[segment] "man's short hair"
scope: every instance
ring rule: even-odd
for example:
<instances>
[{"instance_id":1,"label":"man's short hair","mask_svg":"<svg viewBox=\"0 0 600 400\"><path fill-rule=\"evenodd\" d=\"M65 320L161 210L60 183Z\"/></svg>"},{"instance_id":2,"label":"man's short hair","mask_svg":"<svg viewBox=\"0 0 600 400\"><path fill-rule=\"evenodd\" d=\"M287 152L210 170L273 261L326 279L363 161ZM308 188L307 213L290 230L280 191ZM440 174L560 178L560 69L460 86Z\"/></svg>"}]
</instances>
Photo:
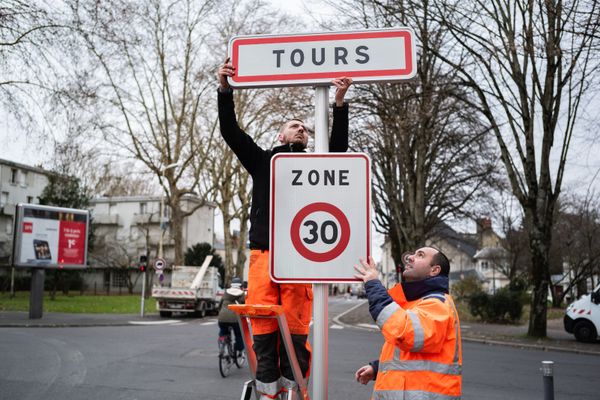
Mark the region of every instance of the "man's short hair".
<instances>
[{"instance_id":1,"label":"man's short hair","mask_svg":"<svg viewBox=\"0 0 600 400\"><path fill-rule=\"evenodd\" d=\"M302 119L296 118L292 118L284 122L280 128L279 133L282 133L287 124L292 121L298 121L304 125L304 121Z\"/></svg>"},{"instance_id":2,"label":"man's short hair","mask_svg":"<svg viewBox=\"0 0 600 400\"><path fill-rule=\"evenodd\" d=\"M448 277L450 270L450 263L446 255L443 253L438 249L435 250L439 251L433 256L432 261L432 265L439 265L441 269L440 271L440 275Z\"/></svg>"}]
</instances>

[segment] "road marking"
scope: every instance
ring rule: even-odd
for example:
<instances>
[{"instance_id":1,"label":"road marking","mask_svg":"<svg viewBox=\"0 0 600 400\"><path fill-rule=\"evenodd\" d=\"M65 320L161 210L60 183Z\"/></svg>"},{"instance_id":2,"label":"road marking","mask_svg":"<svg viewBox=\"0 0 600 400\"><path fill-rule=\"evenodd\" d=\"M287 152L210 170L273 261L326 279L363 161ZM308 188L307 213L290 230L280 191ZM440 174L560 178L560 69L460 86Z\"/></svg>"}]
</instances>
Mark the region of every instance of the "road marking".
<instances>
[{"instance_id":1,"label":"road marking","mask_svg":"<svg viewBox=\"0 0 600 400\"><path fill-rule=\"evenodd\" d=\"M349 309L340 314L333 318L333 322L334 322L339 325L344 326L350 326L347 324L345 324L340 321L340 318L354 310L359 307L367 301L365 300L363 300Z\"/></svg>"},{"instance_id":2,"label":"road marking","mask_svg":"<svg viewBox=\"0 0 600 400\"><path fill-rule=\"evenodd\" d=\"M209 325L213 325L217 324L217 321L213 320L214 321L211 321L200 323L200 325L205 326Z\"/></svg>"},{"instance_id":3,"label":"road marking","mask_svg":"<svg viewBox=\"0 0 600 400\"><path fill-rule=\"evenodd\" d=\"M377 325L373 324L360 323L356 325L368 329L379 330L379 327Z\"/></svg>"},{"instance_id":4,"label":"road marking","mask_svg":"<svg viewBox=\"0 0 600 400\"><path fill-rule=\"evenodd\" d=\"M334 324L330 326L330 329L344 329L344 327L340 325Z\"/></svg>"},{"instance_id":5,"label":"road marking","mask_svg":"<svg viewBox=\"0 0 600 400\"><path fill-rule=\"evenodd\" d=\"M176 324L182 322L179 320L161 320L159 321L129 321L128 320L129 324L136 325L169 325Z\"/></svg>"}]
</instances>

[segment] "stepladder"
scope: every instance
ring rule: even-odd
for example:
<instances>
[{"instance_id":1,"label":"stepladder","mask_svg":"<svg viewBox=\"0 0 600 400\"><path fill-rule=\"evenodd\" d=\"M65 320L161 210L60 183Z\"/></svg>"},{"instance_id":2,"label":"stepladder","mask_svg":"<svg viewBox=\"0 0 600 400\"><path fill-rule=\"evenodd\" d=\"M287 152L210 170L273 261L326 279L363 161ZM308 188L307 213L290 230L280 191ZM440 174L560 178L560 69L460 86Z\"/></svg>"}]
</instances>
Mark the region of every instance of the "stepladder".
<instances>
[{"instance_id":1,"label":"stepladder","mask_svg":"<svg viewBox=\"0 0 600 400\"><path fill-rule=\"evenodd\" d=\"M283 400L309 400L307 382L301 371L295 351L283 308L281 305L228 305L229 309L236 313L241 330L247 355L248 363L252 378L244 384L242 391L241 400L260 400L260 394L256 389L257 357L253 349L253 341L250 320L257 318L265 318L276 319L277 321L282 343L285 347L292 369L294 379L297 384L296 389L281 393L279 398Z\"/></svg>"}]
</instances>

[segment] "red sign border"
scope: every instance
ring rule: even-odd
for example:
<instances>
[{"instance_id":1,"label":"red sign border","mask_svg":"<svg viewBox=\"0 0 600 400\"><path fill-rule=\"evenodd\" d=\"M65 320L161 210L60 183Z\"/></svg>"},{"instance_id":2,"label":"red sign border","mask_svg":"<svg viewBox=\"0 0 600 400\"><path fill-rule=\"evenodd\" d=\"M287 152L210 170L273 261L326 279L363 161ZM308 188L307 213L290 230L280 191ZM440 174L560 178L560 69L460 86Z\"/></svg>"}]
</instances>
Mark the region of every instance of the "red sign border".
<instances>
[{"instance_id":1,"label":"red sign border","mask_svg":"<svg viewBox=\"0 0 600 400\"><path fill-rule=\"evenodd\" d=\"M296 215L292 222L290 229L290 234L292 242L297 252L307 259L314 262L327 262L339 256L344 251L348 244L351 236L349 224L347 218L339 208L330 203L322 202L314 202L301 209ZM334 216L339 221L341 234L337 245L327 252L319 253L309 250L302 242L300 238L300 224L308 215L319 211L328 213Z\"/></svg>"},{"instance_id":2,"label":"red sign border","mask_svg":"<svg viewBox=\"0 0 600 400\"><path fill-rule=\"evenodd\" d=\"M269 253L270 262L269 269L271 278L277 282L312 283L332 283L355 282L361 282L361 280L354 278L277 278L274 273L274 250L275 237L274 232L275 210L275 174L276 166L275 161L280 158L362 158L366 161L365 165L366 171L366 216L365 216L367 231L367 249L366 260L370 257L371 253L370 206L371 198L370 187L371 183L370 170L370 159L366 154L362 153L279 153L272 158L271 163L271 203L270 236L270 244Z\"/></svg>"},{"instance_id":3,"label":"red sign border","mask_svg":"<svg viewBox=\"0 0 600 400\"><path fill-rule=\"evenodd\" d=\"M324 33L297 35L253 37L239 37L231 39L231 61L236 70L239 62L239 47L245 45L318 41L364 39L398 37L404 38L406 44L405 49L406 68L402 69L356 71L342 71L296 74L290 74L239 76L234 76L229 78L233 84L240 84L257 82L274 85L281 81L320 79L330 79L347 75L353 78L368 77L376 77L380 78L406 76L407 78L413 75L415 71L413 63L414 33L408 28L398 28L389 30L367 31L356 31L333 33Z\"/></svg>"}]
</instances>

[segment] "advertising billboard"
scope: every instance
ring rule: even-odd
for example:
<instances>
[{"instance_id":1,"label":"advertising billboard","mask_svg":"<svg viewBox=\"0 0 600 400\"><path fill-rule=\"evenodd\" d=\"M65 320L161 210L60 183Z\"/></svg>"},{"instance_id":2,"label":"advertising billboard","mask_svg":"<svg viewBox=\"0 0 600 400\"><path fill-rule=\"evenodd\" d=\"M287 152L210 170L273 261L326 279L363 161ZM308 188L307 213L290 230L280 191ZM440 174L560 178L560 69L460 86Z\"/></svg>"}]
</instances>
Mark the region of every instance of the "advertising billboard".
<instances>
[{"instance_id":1,"label":"advertising billboard","mask_svg":"<svg viewBox=\"0 0 600 400\"><path fill-rule=\"evenodd\" d=\"M27 204L18 204L17 209L16 226L14 232L14 267L32 267L70 269L82 269L87 267L87 252L89 225L89 212L84 210Z\"/></svg>"}]
</instances>

